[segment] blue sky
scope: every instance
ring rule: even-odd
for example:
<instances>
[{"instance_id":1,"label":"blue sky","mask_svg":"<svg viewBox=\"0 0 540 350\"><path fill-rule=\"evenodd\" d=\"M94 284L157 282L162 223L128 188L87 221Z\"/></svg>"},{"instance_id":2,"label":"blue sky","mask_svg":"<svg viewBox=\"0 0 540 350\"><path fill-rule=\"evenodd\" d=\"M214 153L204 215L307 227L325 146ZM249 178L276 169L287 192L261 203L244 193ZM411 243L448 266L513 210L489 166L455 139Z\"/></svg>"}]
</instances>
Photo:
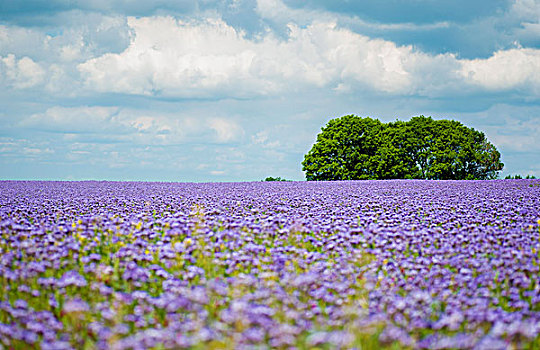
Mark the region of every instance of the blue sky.
<instances>
[{"instance_id":1,"label":"blue sky","mask_svg":"<svg viewBox=\"0 0 540 350\"><path fill-rule=\"evenodd\" d=\"M328 119L348 114L374 117L384 121L407 120L416 115L453 119L482 131L501 152L506 174L540 175L540 0L441 1L429 0L302 1L298 0L205 0L195 1L75 0L0 0L0 179L199 181L250 181L275 176L296 180L305 179L300 164Z\"/></svg>"}]
</instances>

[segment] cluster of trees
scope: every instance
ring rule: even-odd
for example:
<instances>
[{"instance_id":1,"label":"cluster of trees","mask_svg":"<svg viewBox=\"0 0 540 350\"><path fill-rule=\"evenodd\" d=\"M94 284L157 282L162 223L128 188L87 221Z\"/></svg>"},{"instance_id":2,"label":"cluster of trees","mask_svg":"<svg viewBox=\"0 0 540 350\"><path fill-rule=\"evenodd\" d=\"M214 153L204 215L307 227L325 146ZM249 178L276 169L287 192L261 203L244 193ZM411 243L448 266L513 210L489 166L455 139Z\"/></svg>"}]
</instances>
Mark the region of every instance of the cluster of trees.
<instances>
[{"instance_id":1,"label":"cluster of trees","mask_svg":"<svg viewBox=\"0 0 540 350\"><path fill-rule=\"evenodd\" d=\"M267 177L263 180L266 181L291 181L280 177Z\"/></svg>"},{"instance_id":2,"label":"cluster of trees","mask_svg":"<svg viewBox=\"0 0 540 350\"><path fill-rule=\"evenodd\" d=\"M520 176L522 175L517 174L515 175L508 175L504 178L507 179L535 179L537 178L533 175L528 175L525 177Z\"/></svg>"},{"instance_id":3,"label":"cluster of trees","mask_svg":"<svg viewBox=\"0 0 540 350\"><path fill-rule=\"evenodd\" d=\"M430 117L418 116L406 122L400 121L386 123L367 117L363 118L353 115L348 115L329 121L319 134L311 150L306 154L302 163L307 180L391 179L395 178L412 179L491 179L496 178L503 165L500 160L500 154L492 143L488 142L484 133L467 127L457 121L449 120L435 120Z\"/></svg>"}]
</instances>

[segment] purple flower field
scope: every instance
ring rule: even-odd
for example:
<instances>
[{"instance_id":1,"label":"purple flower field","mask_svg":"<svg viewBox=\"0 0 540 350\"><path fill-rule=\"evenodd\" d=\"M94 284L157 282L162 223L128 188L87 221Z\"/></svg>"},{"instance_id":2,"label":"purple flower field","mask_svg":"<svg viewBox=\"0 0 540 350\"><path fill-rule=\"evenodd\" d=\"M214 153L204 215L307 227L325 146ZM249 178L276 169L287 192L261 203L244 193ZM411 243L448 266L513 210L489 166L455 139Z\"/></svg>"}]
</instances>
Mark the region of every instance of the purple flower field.
<instances>
[{"instance_id":1,"label":"purple flower field","mask_svg":"<svg viewBox=\"0 0 540 350\"><path fill-rule=\"evenodd\" d=\"M448 181L401 181L207 183L203 184L114 182L0 182L0 348L86 349L195 349L342 348L375 349L379 348L484 349L540 348L540 180Z\"/></svg>"}]
</instances>

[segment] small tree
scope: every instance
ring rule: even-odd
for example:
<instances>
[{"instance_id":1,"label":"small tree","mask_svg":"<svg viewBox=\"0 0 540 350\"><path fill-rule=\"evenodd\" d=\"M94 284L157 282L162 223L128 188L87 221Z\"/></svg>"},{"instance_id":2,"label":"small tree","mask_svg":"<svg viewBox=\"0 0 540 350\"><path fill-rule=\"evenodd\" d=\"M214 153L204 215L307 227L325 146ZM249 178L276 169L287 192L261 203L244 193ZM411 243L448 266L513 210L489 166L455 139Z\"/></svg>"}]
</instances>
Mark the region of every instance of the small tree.
<instances>
[{"instance_id":1,"label":"small tree","mask_svg":"<svg viewBox=\"0 0 540 350\"><path fill-rule=\"evenodd\" d=\"M266 177L264 181L290 181L285 179L284 178L278 177L277 177Z\"/></svg>"}]
</instances>

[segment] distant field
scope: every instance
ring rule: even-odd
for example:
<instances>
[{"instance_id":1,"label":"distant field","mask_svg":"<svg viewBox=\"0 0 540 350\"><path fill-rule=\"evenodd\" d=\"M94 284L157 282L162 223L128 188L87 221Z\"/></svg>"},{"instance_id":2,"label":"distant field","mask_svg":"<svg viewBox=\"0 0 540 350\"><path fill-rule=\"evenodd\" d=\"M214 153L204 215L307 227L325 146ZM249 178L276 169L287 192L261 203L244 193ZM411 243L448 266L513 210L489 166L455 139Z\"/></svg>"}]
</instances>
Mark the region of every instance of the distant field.
<instances>
[{"instance_id":1,"label":"distant field","mask_svg":"<svg viewBox=\"0 0 540 350\"><path fill-rule=\"evenodd\" d=\"M540 348L540 180L450 181L402 181L208 183L204 184L115 182L0 182L0 343L4 348L89 349L192 348L196 349L337 348L473 348L477 349Z\"/></svg>"}]
</instances>

